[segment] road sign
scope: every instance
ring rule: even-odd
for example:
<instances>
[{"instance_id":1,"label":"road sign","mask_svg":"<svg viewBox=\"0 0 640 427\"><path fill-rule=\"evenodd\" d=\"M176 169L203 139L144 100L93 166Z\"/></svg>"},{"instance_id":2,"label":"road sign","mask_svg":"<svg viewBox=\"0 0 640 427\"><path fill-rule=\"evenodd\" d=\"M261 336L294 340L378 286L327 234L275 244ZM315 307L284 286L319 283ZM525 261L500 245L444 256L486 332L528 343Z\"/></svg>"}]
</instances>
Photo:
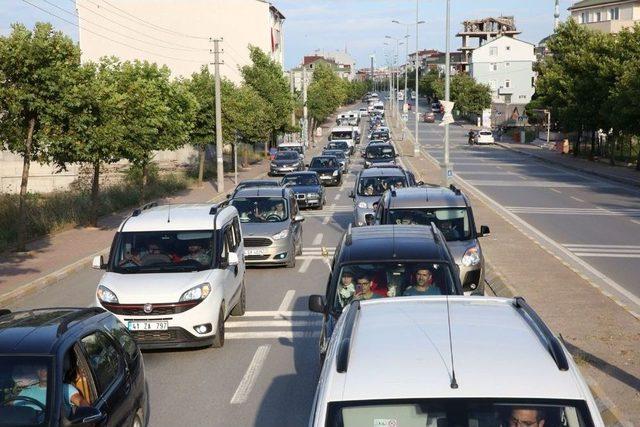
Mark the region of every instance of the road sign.
<instances>
[{"instance_id":1,"label":"road sign","mask_svg":"<svg viewBox=\"0 0 640 427\"><path fill-rule=\"evenodd\" d=\"M402 115L402 121L407 122L408 122L408 115L409 114L405 113L403 114Z\"/></svg>"}]
</instances>

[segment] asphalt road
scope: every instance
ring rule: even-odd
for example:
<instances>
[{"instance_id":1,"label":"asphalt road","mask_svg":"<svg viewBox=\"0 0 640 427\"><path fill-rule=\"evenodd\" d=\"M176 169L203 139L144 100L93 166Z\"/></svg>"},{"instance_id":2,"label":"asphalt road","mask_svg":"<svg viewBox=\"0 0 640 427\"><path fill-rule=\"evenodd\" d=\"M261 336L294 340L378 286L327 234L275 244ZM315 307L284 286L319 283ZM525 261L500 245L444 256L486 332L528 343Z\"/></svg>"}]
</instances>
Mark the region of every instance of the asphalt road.
<instances>
[{"instance_id":1,"label":"asphalt road","mask_svg":"<svg viewBox=\"0 0 640 427\"><path fill-rule=\"evenodd\" d=\"M340 187L328 187L327 204L322 211L304 210L303 238L304 248L295 268L250 268L246 276L247 296L247 314L240 318L229 318L226 324L226 341L223 349L212 349L144 352L144 357L150 389L152 427L198 426L299 426L306 425L316 385L318 363L317 348L321 317L307 311L307 297L313 293L323 293L330 271L326 258L321 253L324 246L331 254L353 216L353 202L348 196L354 185L356 171L362 167L360 157L354 157L349 175ZM93 304L95 291L101 272L87 268L68 277L61 282L23 300L11 309L53 306L87 306Z\"/></svg>"},{"instance_id":2,"label":"asphalt road","mask_svg":"<svg viewBox=\"0 0 640 427\"><path fill-rule=\"evenodd\" d=\"M493 145L469 146L467 142L467 129L457 125L450 125L450 160L459 182L481 192L498 206L504 208L502 212L508 219L519 218L515 222L573 268L588 277L617 301L636 313L640 313L640 283L637 278L640 270L640 192L633 187L537 160L525 155ZM439 119L435 124L419 122L419 142L423 150L442 163L444 156L444 127L439 126ZM410 113L408 128L414 134L414 114ZM424 111L422 99L419 107Z\"/></svg>"}]
</instances>

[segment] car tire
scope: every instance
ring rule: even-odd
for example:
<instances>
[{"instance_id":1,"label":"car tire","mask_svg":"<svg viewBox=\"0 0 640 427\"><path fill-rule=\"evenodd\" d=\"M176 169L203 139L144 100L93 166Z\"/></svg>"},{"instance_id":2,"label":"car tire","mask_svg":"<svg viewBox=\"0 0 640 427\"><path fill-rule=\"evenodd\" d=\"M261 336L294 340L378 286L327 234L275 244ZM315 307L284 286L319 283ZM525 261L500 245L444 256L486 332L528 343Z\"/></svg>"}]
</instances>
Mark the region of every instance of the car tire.
<instances>
[{"instance_id":1,"label":"car tire","mask_svg":"<svg viewBox=\"0 0 640 427\"><path fill-rule=\"evenodd\" d=\"M303 248L302 241L302 234L301 232L300 238L300 242L296 252L297 257L298 256L302 255Z\"/></svg>"},{"instance_id":2,"label":"car tire","mask_svg":"<svg viewBox=\"0 0 640 427\"><path fill-rule=\"evenodd\" d=\"M246 289L244 279L241 285L240 299L239 300L233 308L231 312L232 317L233 316L242 316L245 314L246 310Z\"/></svg>"},{"instance_id":3,"label":"car tire","mask_svg":"<svg viewBox=\"0 0 640 427\"><path fill-rule=\"evenodd\" d=\"M295 268L296 264L296 253L295 244L292 253L292 255L286 265L287 268Z\"/></svg>"},{"instance_id":4,"label":"car tire","mask_svg":"<svg viewBox=\"0 0 640 427\"><path fill-rule=\"evenodd\" d=\"M217 329L213 340L212 347L216 348L220 348L224 346L224 338L225 332L224 321L225 321L223 309L221 306L219 313Z\"/></svg>"}]
</instances>

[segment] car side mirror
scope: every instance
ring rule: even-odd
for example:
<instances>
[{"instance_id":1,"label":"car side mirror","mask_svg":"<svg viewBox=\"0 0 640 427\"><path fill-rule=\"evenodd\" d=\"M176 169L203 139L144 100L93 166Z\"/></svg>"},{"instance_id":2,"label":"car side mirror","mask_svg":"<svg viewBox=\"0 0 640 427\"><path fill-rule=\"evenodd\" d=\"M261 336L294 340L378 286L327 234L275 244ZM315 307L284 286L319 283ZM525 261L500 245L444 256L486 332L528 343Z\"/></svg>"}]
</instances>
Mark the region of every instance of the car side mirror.
<instances>
[{"instance_id":1,"label":"car side mirror","mask_svg":"<svg viewBox=\"0 0 640 427\"><path fill-rule=\"evenodd\" d=\"M306 219L305 218L303 215L299 214L298 214L294 217L294 222L302 222Z\"/></svg>"},{"instance_id":2,"label":"car side mirror","mask_svg":"<svg viewBox=\"0 0 640 427\"><path fill-rule=\"evenodd\" d=\"M106 267L103 257L102 255L98 255L93 258L92 264L92 268L95 269L99 270L107 268Z\"/></svg>"},{"instance_id":3,"label":"car side mirror","mask_svg":"<svg viewBox=\"0 0 640 427\"><path fill-rule=\"evenodd\" d=\"M74 412L68 419L70 424L73 425L79 426L88 425L86 426L97 424L106 419L106 415L96 408L91 406L79 406L81 407L76 407Z\"/></svg>"},{"instance_id":4,"label":"car side mirror","mask_svg":"<svg viewBox=\"0 0 640 427\"><path fill-rule=\"evenodd\" d=\"M231 194L227 194L226 197L227 199L231 199Z\"/></svg>"},{"instance_id":5,"label":"car side mirror","mask_svg":"<svg viewBox=\"0 0 640 427\"><path fill-rule=\"evenodd\" d=\"M425 184L424 181L419 181L415 184L418 186L421 186Z\"/></svg>"},{"instance_id":6,"label":"car side mirror","mask_svg":"<svg viewBox=\"0 0 640 427\"><path fill-rule=\"evenodd\" d=\"M355 195L353 191L351 191L348 197L352 199L355 199Z\"/></svg>"},{"instance_id":7,"label":"car side mirror","mask_svg":"<svg viewBox=\"0 0 640 427\"><path fill-rule=\"evenodd\" d=\"M324 314L326 309L326 304L324 296L320 295L310 295L308 302L308 309L312 312Z\"/></svg>"},{"instance_id":8,"label":"car side mirror","mask_svg":"<svg viewBox=\"0 0 640 427\"><path fill-rule=\"evenodd\" d=\"M375 221L375 218L373 214L370 213L365 215L365 221L366 225L371 226L369 225L374 225Z\"/></svg>"},{"instance_id":9,"label":"car side mirror","mask_svg":"<svg viewBox=\"0 0 640 427\"><path fill-rule=\"evenodd\" d=\"M488 236L491 234L489 226L483 225L480 227L480 237Z\"/></svg>"},{"instance_id":10,"label":"car side mirror","mask_svg":"<svg viewBox=\"0 0 640 427\"><path fill-rule=\"evenodd\" d=\"M229 266L237 266L239 263L239 257L237 253L235 252L230 252L228 253L227 264Z\"/></svg>"}]
</instances>

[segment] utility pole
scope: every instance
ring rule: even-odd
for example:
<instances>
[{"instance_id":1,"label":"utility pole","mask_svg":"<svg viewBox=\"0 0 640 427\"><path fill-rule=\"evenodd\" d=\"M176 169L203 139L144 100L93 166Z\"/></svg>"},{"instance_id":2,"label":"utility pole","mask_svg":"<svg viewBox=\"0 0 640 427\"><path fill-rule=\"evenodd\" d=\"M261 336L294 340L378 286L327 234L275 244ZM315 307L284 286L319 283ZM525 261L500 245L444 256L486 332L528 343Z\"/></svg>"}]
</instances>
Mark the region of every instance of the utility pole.
<instances>
[{"instance_id":1,"label":"utility pole","mask_svg":"<svg viewBox=\"0 0 640 427\"><path fill-rule=\"evenodd\" d=\"M293 69L292 69L289 74L290 80L290 90L292 97L295 95L294 78L294 73ZM295 108L292 112L291 117L291 123L295 128L296 121L295 112Z\"/></svg>"},{"instance_id":2,"label":"utility pole","mask_svg":"<svg viewBox=\"0 0 640 427\"><path fill-rule=\"evenodd\" d=\"M220 77L219 65L221 64L220 55L221 51L218 44L224 39L221 38L210 39L214 44L214 52L215 88L215 106L216 128L216 147L217 169L217 189L219 193L224 193L224 177L223 152L222 131L221 108L221 100Z\"/></svg>"},{"instance_id":3,"label":"utility pole","mask_svg":"<svg viewBox=\"0 0 640 427\"><path fill-rule=\"evenodd\" d=\"M445 76L445 101L450 102L450 0L447 0L446 5L446 29L445 33L446 37ZM444 166L443 170L444 176L444 182L447 187L451 182L453 172L451 168L449 156L449 125L448 121L445 125L444 140Z\"/></svg>"},{"instance_id":4,"label":"utility pole","mask_svg":"<svg viewBox=\"0 0 640 427\"><path fill-rule=\"evenodd\" d=\"M303 78L302 76L303 84L303 142L305 147L309 147L309 130L308 119L307 96L307 77L306 68L303 64L302 68L303 70Z\"/></svg>"},{"instance_id":5,"label":"utility pole","mask_svg":"<svg viewBox=\"0 0 640 427\"><path fill-rule=\"evenodd\" d=\"M405 71L404 92L403 111L404 113L404 105L408 104L408 100L407 95L408 97L407 88L408 66L408 54L409 32L409 26L407 26L407 33L405 37Z\"/></svg>"},{"instance_id":6,"label":"utility pole","mask_svg":"<svg viewBox=\"0 0 640 427\"><path fill-rule=\"evenodd\" d=\"M415 39L416 45L415 68L415 122L414 145L414 156L416 157L420 154L419 137L419 46L418 42L419 36L419 25L422 21L419 21L419 0L416 0L416 35Z\"/></svg>"}]
</instances>

